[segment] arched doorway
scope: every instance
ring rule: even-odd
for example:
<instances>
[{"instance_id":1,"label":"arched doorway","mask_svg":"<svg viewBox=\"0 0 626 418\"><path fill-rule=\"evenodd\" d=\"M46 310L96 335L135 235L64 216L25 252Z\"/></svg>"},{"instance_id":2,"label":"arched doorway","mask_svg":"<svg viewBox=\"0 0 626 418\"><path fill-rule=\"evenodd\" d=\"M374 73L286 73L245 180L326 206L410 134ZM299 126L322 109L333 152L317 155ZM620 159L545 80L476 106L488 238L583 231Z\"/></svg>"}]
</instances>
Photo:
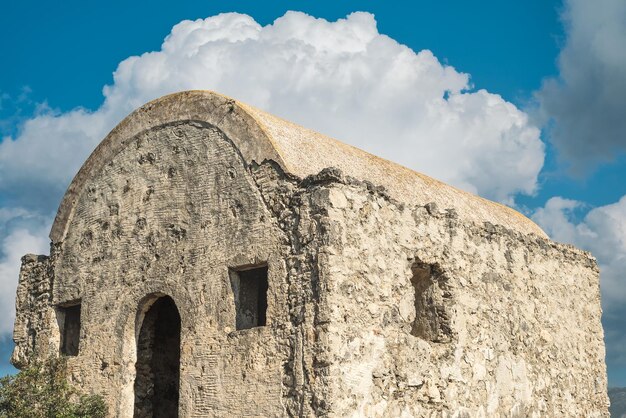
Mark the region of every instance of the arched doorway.
<instances>
[{"instance_id":1,"label":"arched doorway","mask_svg":"<svg viewBox=\"0 0 626 418\"><path fill-rule=\"evenodd\" d=\"M180 353L180 336L181 324L179 312L172 298L168 296L162 296L155 300L145 313L137 339L137 350L136 373L134 388L135 397L134 408L134 418L141 418L178 417L179 385Z\"/></svg>"}]
</instances>

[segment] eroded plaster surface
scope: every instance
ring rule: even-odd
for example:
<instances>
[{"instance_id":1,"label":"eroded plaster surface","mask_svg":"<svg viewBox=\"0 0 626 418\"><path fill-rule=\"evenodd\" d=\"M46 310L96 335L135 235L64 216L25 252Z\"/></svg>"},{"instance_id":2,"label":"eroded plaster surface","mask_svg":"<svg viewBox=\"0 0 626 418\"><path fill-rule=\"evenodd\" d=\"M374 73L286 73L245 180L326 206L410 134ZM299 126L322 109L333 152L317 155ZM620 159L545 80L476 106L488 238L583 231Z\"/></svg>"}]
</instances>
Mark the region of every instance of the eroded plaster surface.
<instances>
[{"instance_id":1,"label":"eroded plaster surface","mask_svg":"<svg viewBox=\"0 0 626 418\"><path fill-rule=\"evenodd\" d=\"M114 417L140 416L136 400L150 397L152 382L137 389L136 384L164 372L149 367L153 347L168 347L153 335L173 336L149 324L159 319L150 308L170 297L180 317L171 314L163 323L180 326L178 412L180 417L231 416L317 416L340 417L608 416L597 263L588 253L549 241L531 221L515 218L505 226L487 221L490 205L480 206L480 216L461 213L477 205L446 207L451 191L439 202L416 201L388 189L330 166L306 177L288 170L279 150L269 151L268 131L254 125L255 117L236 113L234 104L220 96L190 96L186 93L141 109L120 125L92 156L70 188L53 229L51 256L24 256L18 289L13 362L21 368L38 359L60 355L65 324L64 312L80 304L80 335L77 355L68 357L72 381L87 391L103 395ZM237 310L266 289L264 312ZM240 294L241 281L266 275L266 284ZM507 216L502 209L494 219Z\"/></svg>"}]
</instances>

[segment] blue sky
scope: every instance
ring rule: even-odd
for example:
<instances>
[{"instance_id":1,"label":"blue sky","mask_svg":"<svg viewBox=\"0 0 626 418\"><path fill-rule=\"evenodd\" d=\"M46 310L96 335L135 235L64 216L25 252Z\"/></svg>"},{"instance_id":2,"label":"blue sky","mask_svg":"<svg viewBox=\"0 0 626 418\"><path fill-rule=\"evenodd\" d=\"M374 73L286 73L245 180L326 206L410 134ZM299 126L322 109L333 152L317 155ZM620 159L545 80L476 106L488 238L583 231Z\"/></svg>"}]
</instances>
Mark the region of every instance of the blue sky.
<instances>
[{"instance_id":1,"label":"blue sky","mask_svg":"<svg viewBox=\"0 0 626 418\"><path fill-rule=\"evenodd\" d=\"M475 3L460 1L383 2L379 1L253 1L119 2L87 4L72 0L60 4L29 0L5 4L0 19L0 50L3 64L0 73L0 252L1 311L8 318L12 309L18 251L45 251L50 221L70 178L105 132L137 104L178 88L213 88L377 153L471 191L510 204L534 219L556 240L572 243L593 252L601 264L610 385L626 386L626 278L626 198L626 158L626 122L619 115L626 112L626 27L626 8L617 0L601 0L591 9L582 0L507 2L492 0ZM268 56L274 52L308 54L309 49L296 50L285 39L297 39L298 25L307 27L319 50L308 58L321 60L330 68L346 68L386 79L400 72L381 67L376 56L397 57L401 70L418 74L418 78L389 80L390 86L407 86L400 99L420 109L437 109L460 120L458 128L430 132L431 137L420 137L418 131L439 119L419 118L398 135L397 144L390 144L351 127L370 110L350 113L345 97L359 98L357 91L373 87L378 80L327 81L322 70L313 74L309 85L282 83L285 68L257 68L257 79L244 68L263 61L250 58L260 51ZM226 41L195 53L206 58L224 53L235 74L213 76L220 68L203 68L200 63L161 46L165 37L184 19L206 19L228 11L250 15L237 24L265 33L266 42L256 40L243 52L232 45L232 20L215 18L202 24L184 24L180 28L199 27ZM10 371L6 356L10 348L8 319L0 349L0 372ZM141 79L157 69L187 82L166 80L156 86ZM189 47L190 36L172 35L170 49ZM431 139L433 147L432 164L416 155ZM324 105L303 104L300 110L284 97L319 100ZM92 127L70 132L61 127L63 119ZM144 52L157 51L158 64L151 64ZM327 25L308 16L334 22L342 18L346 24ZM440 89L422 99L422 92L433 85ZM365 36L371 49L356 52ZM390 114L382 119L396 125L399 117ZM383 103L390 99L382 93L371 93ZM186 60L186 69L177 68L176 59ZM465 145L459 143L462 132L469 132ZM460 148L459 156L445 154L452 148ZM284 16L289 9L307 14ZM329 39L341 46L320 46ZM346 16L361 10L371 15ZM129 57L141 56L132 67ZM267 28L281 17L273 32ZM240 78L247 89L235 85ZM49 161L64 167L55 170Z\"/></svg>"}]
</instances>

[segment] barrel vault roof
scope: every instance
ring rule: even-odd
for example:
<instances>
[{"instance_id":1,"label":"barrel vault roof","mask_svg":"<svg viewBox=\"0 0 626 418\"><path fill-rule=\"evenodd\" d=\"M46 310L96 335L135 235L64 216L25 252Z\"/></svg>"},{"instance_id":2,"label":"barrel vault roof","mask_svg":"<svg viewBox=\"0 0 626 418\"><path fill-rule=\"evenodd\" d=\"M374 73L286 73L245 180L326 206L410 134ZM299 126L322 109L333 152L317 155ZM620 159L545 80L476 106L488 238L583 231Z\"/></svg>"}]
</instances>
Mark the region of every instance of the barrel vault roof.
<instances>
[{"instance_id":1,"label":"barrel vault roof","mask_svg":"<svg viewBox=\"0 0 626 418\"><path fill-rule=\"evenodd\" d=\"M346 175L384 187L393 199L407 204L422 205L433 202L442 208L454 208L462 220L477 222L488 222L506 227L522 233L533 233L546 238L546 233L528 218L511 208L458 189L407 168L321 134L277 117L235 100L210 91L186 91L165 96L150 102L134 111L110 132L89 157L71 183L60 205L50 236L54 243L63 241L78 198L87 179L94 175L139 133L160 125L182 121L201 121L215 126L227 135L238 148L247 163L274 160L286 172L301 178L318 173L324 168L333 167L338 168Z\"/></svg>"}]
</instances>

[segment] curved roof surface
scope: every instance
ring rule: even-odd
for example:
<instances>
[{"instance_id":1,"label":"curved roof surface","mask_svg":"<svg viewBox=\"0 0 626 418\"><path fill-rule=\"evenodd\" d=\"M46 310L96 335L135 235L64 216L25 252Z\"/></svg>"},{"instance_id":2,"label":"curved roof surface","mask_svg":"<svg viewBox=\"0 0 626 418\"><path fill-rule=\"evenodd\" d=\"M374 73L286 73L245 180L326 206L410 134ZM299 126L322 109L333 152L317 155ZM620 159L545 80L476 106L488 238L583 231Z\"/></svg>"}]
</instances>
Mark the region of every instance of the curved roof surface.
<instances>
[{"instance_id":1,"label":"curved roof surface","mask_svg":"<svg viewBox=\"0 0 626 418\"><path fill-rule=\"evenodd\" d=\"M454 208L462 220L477 222L490 222L524 233L533 233L543 237L547 236L535 223L513 209L450 186L407 168L259 110L253 107L210 91L186 91L162 97L146 104L132 113L110 132L94 151L76 175L63 198L50 234L52 241L59 242L63 240L77 200L87 179L96 173L111 159L136 135L150 128L168 123L187 120L195 120L210 123L224 132L239 149L243 157L248 163L272 160L279 164L284 171L301 178L315 174L328 167L336 167L346 175L384 187L392 198L404 203L422 205L432 201L442 208Z\"/></svg>"}]
</instances>

